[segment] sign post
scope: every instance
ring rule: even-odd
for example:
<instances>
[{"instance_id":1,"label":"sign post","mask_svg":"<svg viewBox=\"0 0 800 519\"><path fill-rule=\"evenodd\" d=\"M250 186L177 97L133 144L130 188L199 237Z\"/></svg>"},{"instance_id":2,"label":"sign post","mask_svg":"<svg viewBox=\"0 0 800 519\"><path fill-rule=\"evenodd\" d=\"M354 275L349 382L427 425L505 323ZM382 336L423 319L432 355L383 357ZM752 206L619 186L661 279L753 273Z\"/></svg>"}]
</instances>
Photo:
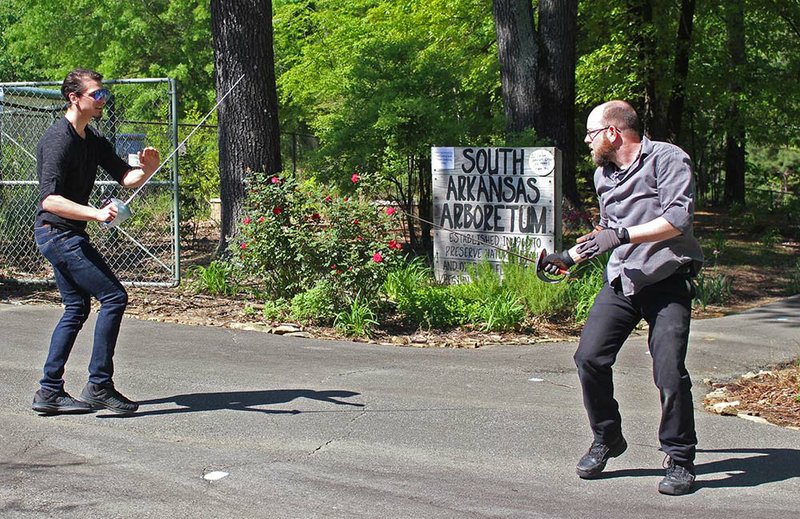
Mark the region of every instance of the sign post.
<instances>
[{"instance_id":1,"label":"sign post","mask_svg":"<svg viewBox=\"0 0 800 519\"><path fill-rule=\"evenodd\" d=\"M508 258L497 247L514 251L532 258L543 248L552 251L561 249L561 151L555 148L433 147L431 151L433 180L434 256L434 272L438 281L450 283L469 278L468 267L487 260L498 272L502 272L502 265Z\"/></svg>"}]
</instances>

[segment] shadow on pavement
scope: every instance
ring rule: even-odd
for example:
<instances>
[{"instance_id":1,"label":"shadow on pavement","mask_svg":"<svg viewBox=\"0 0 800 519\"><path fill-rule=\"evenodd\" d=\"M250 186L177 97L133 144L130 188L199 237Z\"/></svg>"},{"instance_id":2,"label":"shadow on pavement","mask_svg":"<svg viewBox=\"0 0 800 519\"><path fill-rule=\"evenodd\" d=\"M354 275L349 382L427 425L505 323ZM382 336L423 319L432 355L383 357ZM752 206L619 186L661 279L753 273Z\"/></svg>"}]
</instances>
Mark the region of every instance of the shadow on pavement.
<instances>
[{"instance_id":1,"label":"shadow on pavement","mask_svg":"<svg viewBox=\"0 0 800 519\"><path fill-rule=\"evenodd\" d=\"M731 454L736 456L725 459L696 464L697 479L694 491L706 488L726 488L753 487L769 483L778 482L800 477L800 450L775 448L751 449L743 448L739 449L721 449L697 450L698 454ZM604 471L599 478L642 477L664 476L664 469L624 469L615 471ZM721 474L727 476L720 478Z\"/></svg>"},{"instance_id":2,"label":"shadow on pavement","mask_svg":"<svg viewBox=\"0 0 800 519\"><path fill-rule=\"evenodd\" d=\"M339 390L321 391L302 389L287 389L285 390L274 390L185 394L157 399L139 401L140 411L131 415L101 415L100 418L133 418L145 416L164 415L204 411L227 410L253 411L268 414L298 414L302 412L298 410L268 409L262 409L258 406L264 406L287 403L299 398L304 398L339 405L357 407L364 407L364 404L347 402L339 399L360 395L356 392ZM174 404L180 407L174 407L165 409L141 410L145 405Z\"/></svg>"}]
</instances>

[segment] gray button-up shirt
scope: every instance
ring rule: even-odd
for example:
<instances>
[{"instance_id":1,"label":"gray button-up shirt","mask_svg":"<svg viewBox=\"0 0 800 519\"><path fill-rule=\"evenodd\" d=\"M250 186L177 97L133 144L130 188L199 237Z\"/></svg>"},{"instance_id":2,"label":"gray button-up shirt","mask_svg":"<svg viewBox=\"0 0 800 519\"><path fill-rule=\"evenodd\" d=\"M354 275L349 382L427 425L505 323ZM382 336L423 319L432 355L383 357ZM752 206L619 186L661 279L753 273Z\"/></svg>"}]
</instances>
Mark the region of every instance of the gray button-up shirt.
<instances>
[{"instance_id":1,"label":"gray button-up shirt","mask_svg":"<svg viewBox=\"0 0 800 519\"><path fill-rule=\"evenodd\" d=\"M664 241L622 245L613 251L607 267L608 280L613 281L619 277L624 295L633 295L645 287L667 278L682 266L691 262L697 273L704 262L702 250L693 233L694 197L694 183L691 161L687 154L678 147L668 143L651 141L645 137L642 142L640 155L626 170L619 170L613 163L597 169L594 176L594 181L599 200L601 220L600 225L611 228L630 227L646 223L662 216L682 234Z\"/></svg>"}]
</instances>

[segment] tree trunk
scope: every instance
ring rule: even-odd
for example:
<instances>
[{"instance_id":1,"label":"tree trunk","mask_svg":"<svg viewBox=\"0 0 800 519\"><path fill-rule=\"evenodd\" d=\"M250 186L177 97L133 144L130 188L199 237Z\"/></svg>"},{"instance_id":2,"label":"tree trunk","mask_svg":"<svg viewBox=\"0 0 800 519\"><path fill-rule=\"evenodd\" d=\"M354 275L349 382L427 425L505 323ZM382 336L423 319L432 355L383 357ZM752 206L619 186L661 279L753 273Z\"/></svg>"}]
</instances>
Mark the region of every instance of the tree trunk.
<instances>
[{"instance_id":1,"label":"tree trunk","mask_svg":"<svg viewBox=\"0 0 800 519\"><path fill-rule=\"evenodd\" d=\"M502 91L503 96L507 130L511 132L517 132L534 127L534 100L536 84L537 57L538 51L534 33L533 12L531 0L493 0L493 7L500 67Z\"/></svg>"},{"instance_id":2,"label":"tree trunk","mask_svg":"<svg viewBox=\"0 0 800 519\"><path fill-rule=\"evenodd\" d=\"M639 75L644 87L638 105L640 106L639 111L643 132L655 140L665 140L665 134L662 111L656 88L657 81L655 68L656 58L656 44L653 32L653 7L652 0L629 0L629 9L631 14L634 31L633 40L638 51Z\"/></svg>"},{"instance_id":3,"label":"tree trunk","mask_svg":"<svg viewBox=\"0 0 800 519\"><path fill-rule=\"evenodd\" d=\"M674 143L679 143L685 98L685 90L689 67L691 44L693 29L693 20L695 9L695 0L682 0L678 29L674 71L673 85L667 115L667 138Z\"/></svg>"},{"instance_id":4,"label":"tree trunk","mask_svg":"<svg viewBox=\"0 0 800 519\"><path fill-rule=\"evenodd\" d=\"M228 239L236 233L246 197L245 184L247 173L253 171L276 173L282 170L280 151L280 135L274 65L271 0L245 0L237 1L211 0L211 18L214 52L215 78L217 97L222 97L243 74L244 78L218 110L221 214L221 236L217 253L225 252Z\"/></svg>"},{"instance_id":5,"label":"tree trunk","mask_svg":"<svg viewBox=\"0 0 800 519\"><path fill-rule=\"evenodd\" d=\"M746 65L745 32L744 17L744 0L732 0L725 5L726 23L728 38L728 51L730 63L729 84L729 103L727 113L726 138L725 182L724 201L727 206L733 203L745 204L745 128L740 109L740 97L743 91L743 76Z\"/></svg>"},{"instance_id":6,"label":"tree trunk","mask_svg":"<svg viewBox=\"0 0 800 519\"><path fill-rule=\"evenodd\" d=\"M575 207L582 206L577 187L575 171L575 88L577 0L539 0L539 56L536 83L535 113L534 118L537 136L545 137L562 151L563 164L562 175L563 194Z\"/></svg>"},{"instance_id":7,"label":"tree trunk","mask_svg":"<svg viewBox=\"0 0 800 519\"><path fill-rule=\"evenodd\" d=\"M414 161L417 165L419 177L419 193L418 197L420 218L425 221L420 221L421 235L421 245L431 259L433 258L433 241L431 236L432 226L426 222L433 221L432 206L432 174L430 161L423 158L415 158Z\"/></svg>"}]
</instances>

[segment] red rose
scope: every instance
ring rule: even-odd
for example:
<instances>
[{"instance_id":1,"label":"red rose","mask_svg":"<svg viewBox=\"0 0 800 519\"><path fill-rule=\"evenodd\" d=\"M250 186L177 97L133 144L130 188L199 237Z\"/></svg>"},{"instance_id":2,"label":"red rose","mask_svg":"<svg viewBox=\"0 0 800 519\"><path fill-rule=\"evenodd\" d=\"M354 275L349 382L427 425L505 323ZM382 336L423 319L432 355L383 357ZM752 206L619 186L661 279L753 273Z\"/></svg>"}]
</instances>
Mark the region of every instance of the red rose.
<instances>
[{"instance_id":1,"label":"red rose","mask_svg":"<svg viewBox=\"0 0 800 519\"><path fill-rule=\"evenodd\" d=\"M283 211L281 207L280 206L276 206L273 210L273 214L278 215L280 215L282 212Z\"/></svg>"}]
</instances>

